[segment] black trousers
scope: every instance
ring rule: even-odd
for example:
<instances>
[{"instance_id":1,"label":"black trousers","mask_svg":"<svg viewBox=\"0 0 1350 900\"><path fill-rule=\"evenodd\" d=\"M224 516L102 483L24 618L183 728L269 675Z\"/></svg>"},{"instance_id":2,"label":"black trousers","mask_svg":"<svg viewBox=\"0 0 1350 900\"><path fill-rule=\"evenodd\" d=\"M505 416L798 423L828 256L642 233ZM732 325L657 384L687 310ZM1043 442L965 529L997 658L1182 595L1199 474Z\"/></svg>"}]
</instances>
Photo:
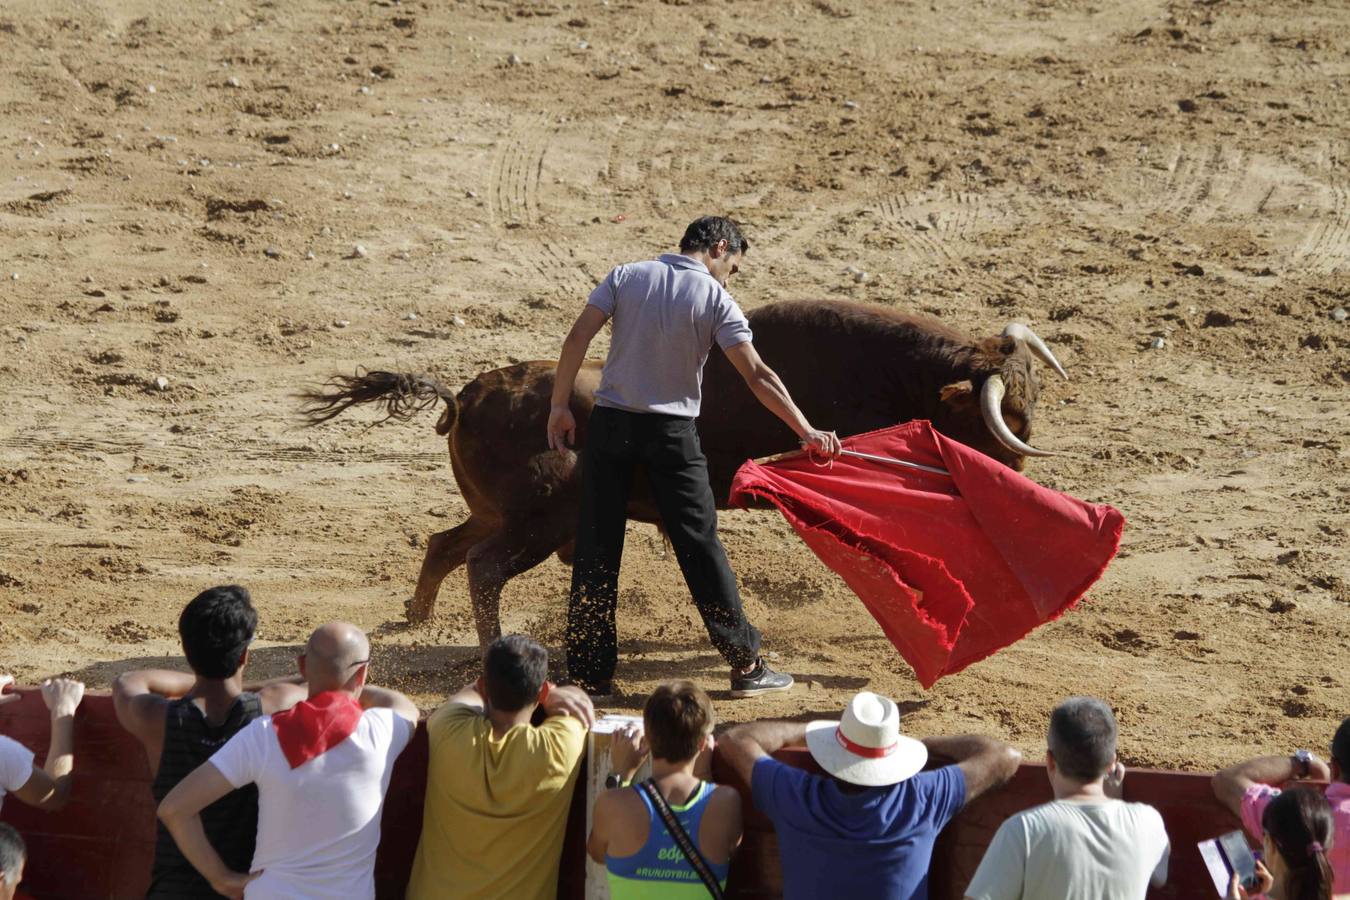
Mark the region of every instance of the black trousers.
<instances>
[{"instance_id":1,"label":"black trousers","mask_svg":"<svg viewBox=\"0 0 1350 900\"><path fill-rule=\"evenodd\" d=\"M610 681L617 665L616 612L619 574L627 518L626 509L635 467L644 466L662 520L689 589L715 647L733 667L742 668L755 664L760 648L760 634L745 618L734 576L716 532L716 508L694 419L685 417L637 413L596 406L590 416L582 459L582 501L574 557L566 637L569 676L591 689Z\"/></svg>"}]
</instances>

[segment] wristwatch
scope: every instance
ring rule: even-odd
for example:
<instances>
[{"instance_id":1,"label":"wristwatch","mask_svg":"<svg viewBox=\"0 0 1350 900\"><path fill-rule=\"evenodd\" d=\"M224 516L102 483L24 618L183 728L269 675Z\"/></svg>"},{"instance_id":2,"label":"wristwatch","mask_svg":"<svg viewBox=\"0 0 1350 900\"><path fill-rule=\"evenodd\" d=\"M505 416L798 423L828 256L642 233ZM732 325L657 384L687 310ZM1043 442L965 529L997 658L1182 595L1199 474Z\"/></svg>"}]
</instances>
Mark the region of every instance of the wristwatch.
<instances>
[{"instance_id":1,"label":"wristwatch","mask_svg":"<svg viewBox=\"0 0 1350 900\"><path fill-rule=\"evenodd\" d=\"M1310 775L1313 756L1311 752L1305 749L1298 749L1291 755L1291 759L1294 765L1294 773L1297 778L1306 778Z\"/></svg>"}]
</instances>

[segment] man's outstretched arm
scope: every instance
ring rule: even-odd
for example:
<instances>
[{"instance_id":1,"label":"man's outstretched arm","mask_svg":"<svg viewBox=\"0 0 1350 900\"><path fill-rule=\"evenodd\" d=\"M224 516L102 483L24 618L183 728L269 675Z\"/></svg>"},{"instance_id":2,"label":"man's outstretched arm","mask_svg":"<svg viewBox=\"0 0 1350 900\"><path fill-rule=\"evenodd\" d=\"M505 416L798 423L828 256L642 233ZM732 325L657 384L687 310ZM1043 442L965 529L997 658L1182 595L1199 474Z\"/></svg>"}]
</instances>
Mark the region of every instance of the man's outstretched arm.
<instances>
[{"instance_id":1,"label":"man's outstretched arm","mask_svg":"<svg viewBox=\"0 0 1350 900\"><path fill-rule=\"evenodd\" d=\"M562 451L574 443L576 423L570 408L570 401L576 378L591 342L609 317L596 306L588 304L578 317L564 341L556 371L547 430L549 448Z\"/></svg>"},{"instance_id":2,"label":"man's outstretched arm","mask_svg":"<svg viewBox=\"0 0 1350 900\"><path fill-rule=\"evenodd\" d=\"M736 726L729 730L717 743L722 756L743 780L750 787L753 769L758 759L771 755L786 746L804 743L807 724L800 722L756 721Z\"/></svg>"},{"instance_id":3,"label":"man's outstretched arm","mask_svg":"<svg viewBox=\"0 0 1350 900\"><path fill-rule=\"evenodd\" d=\"M744 341L725 350L725 355L740 374L757 399L769 410L789 426L807 448L832 456L837 455L842 447L836 433L815 430L793 401L786 387L778 376L759 356L751 341Z\"/></svg>"},{"instance_id":4,"label":"man's outstretched arm","mask_svg":"<svg viewBox=\"0 0 1350 900\"><path fill-rule=\"evenodd\" d=\"M420 718L420 712L418 708L410 699L400 692L392 689L365 685L362 689L358 700L363 709L382 708L389 708L397 715L411 723L415 726Z\"/></svg>"},{"instance_id":5,"label":"man's outstretched arm","mask_svg":"<svg viewBox=\"0 0 1350 900\"><path fill-rule=\"evenodd\" d=\"M1245 761L1220 771L1213 776L1211 784L1217 799L1240 818L1243 797L1248 789L1257 785L1279 786L1298 777L1294 759L1290 756L1264 756ZM1313 755L1309 762L1307 778L1311 780L1330 781L1330 769L1327 763Z\"/></svg>"},{"instance_id":6,"label":"man's outstretched arm","mask_svg":"<svg viewBox=\"0 0 1350 900\"><path fill-rule=\"evenodd\" d=\"M1014 776L1022 760L1021 753L1010 745L987 737L972 735L945 737L931 737L923 740L931 758L957 764L962 771L966 786L966 803L989 790L1001 786Z\"/></svg>"}]
</instances>

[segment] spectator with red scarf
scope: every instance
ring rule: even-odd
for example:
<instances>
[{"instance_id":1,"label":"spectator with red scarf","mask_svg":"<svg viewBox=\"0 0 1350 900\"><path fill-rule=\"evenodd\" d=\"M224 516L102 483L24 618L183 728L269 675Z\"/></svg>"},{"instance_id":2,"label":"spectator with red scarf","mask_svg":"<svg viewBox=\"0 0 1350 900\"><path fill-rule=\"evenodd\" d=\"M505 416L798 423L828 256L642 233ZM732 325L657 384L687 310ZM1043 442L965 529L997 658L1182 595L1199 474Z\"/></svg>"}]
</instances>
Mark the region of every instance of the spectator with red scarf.
<instances>
[{"instance_id":1,"label":"spectator with red scarf","mask_svg":"<svg viewBox=\"0 0 1350 900\"><path fill-rule=\"evenodd\" d=\"M1307 750L1297 750L1290 754L1258 757L1235 765L1216 773L1213 779L1214 790L1219 800L1239 817L1251 838L1261 840L1263 836L1262 822L1266 807L1282 794L1280 786L1295 780L1330 781L1324 793L1334 819L1334 841L1327 846L1327 855L1334 874L1335 890L1339 893L1350 893L1350 755L1350 718L1345 718L1333 736L1329 763Z\"/></svg>"},{"instance_id":2,"label":"spectator with red scarf","mask_svg":"<svg viewBox=\"0 0 1350 900\"><path fill-rule=\"evenodd\" d=\"M287 711L254 720L175 787L159 805L159 815L183 853L222 896L252 900L374 900L374 866L384 799L395 760L411 739L420 713L414 704L399 692L367 686L371 647L363 631L347 623L329 623L314 631L298 664L308 686L308 698ZM258 787L258 832L251 874L229 870L206 838L200 814L207 805L249 783Z\"/></svg>"}]
</instances>

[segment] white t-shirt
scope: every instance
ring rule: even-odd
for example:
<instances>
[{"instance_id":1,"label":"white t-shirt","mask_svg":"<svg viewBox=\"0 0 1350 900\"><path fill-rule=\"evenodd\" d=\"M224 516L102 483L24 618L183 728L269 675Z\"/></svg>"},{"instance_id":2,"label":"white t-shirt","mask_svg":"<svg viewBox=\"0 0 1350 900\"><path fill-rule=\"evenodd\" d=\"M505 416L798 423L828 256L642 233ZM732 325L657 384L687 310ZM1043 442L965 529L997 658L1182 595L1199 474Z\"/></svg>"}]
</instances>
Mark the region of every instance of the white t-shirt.
<instances>
[{"instance_id":1,"label":"white t-shirt","mask_svg":"<svg viewBox=\"0 0 1350 900\"><path fill-rule=\"evenodd\" d=\"M259 799L257 842L251 868L264 874L246 887L246 900L354 900L375 897L373 869L380 835L381 813L394 762L410 740L415 726L388 708L366 709L355 731L345 741L292 770L274 733L270 716L251 721L209 759L235 789L250 783L257 784Z\"/></svg>"},{"instance_id":2,"label":"white t-shirt","mask_svg":"<svg viewBox=\"0 0 1350 900\"><path fill-rule=\"evenodd\" d=\"M24 746L10 738L0 735L0 807L6 792L16 792L27 783L33 774L34 754Z\"/></svg>"},{"instance_id":3,"label":"white t-shirt","mask_svg":"<svg viewBox=\"0 0 1350 900\"><path fill-rule=\"evenodd\" d=\"M1099 801L1064 801L1050 802L1012 816L999 827L965 894L974 900L1036 900L1041 897L1062 900L1143 900L1151 880L1156 886L1166 882L1170 845L1161 815L1150 805L1113 800Z\"/></svg>"}]
</instances>

